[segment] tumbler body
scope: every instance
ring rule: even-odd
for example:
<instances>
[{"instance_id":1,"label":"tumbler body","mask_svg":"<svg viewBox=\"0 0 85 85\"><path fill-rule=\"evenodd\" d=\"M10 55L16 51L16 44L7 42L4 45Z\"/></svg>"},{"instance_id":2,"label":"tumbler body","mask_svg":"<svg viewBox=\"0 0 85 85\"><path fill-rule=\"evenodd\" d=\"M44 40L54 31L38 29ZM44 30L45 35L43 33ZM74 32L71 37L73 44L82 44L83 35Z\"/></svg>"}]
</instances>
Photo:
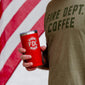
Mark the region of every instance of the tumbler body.
<instances>
[{"instance_id":1,"label":"tumbler body","mask_svg":"<svg viewBox=\"0 0 85 85\"><path fill-rule=\"evenodd\" d=\"M33 66L31 67L36 67L42 65L42 58L40 46L38 35L37 31L35 30L33 31L25 32L20 34L21 41L23 48L27 49L26 50L26 54L29 55L33 56L31 57L33 58L27 61L28 62L33 62Z\"/></svg>"}]
</instances>

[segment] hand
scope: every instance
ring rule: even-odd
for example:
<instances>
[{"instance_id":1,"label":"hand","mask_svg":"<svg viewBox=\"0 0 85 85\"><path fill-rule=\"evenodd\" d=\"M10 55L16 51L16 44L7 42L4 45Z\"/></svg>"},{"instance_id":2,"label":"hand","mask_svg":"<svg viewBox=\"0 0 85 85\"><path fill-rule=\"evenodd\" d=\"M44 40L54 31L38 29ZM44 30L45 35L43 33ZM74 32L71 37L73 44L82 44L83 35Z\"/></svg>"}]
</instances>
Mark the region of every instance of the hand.
<instances>
[{"instance_id":1,"label":"hand","mask_svg":"<svg viewBox=\"0 0 85 85\"><path fill-rule=\"evenodd\" d=\"M19 52L23 55L21 55L21 59L23 60L23 65L28 71L32 71L36 69L36 67L34 68L32 68L33 62L27 62L33 57L30 55L25 55L26 51L27 50L23 48L19 48ZM44 46L42 46L40 47L42 52L46 50L46 47Z\"/></svg>"},{"instance_id":2,"label":"hand","mask_svg":"<svg viewBox=\"0 0 85 85\"><path fill-rule=\"evenodd\" d=\"M31 59L33 57L30 55L25 55L26 51L27 50L23 48L19 48L19 52L23 55L20 56L23 61L23 65L28 71L32 71L36 69L37 68L32 68L33 62L25 62Z\"/></svg>"}]
</instances>

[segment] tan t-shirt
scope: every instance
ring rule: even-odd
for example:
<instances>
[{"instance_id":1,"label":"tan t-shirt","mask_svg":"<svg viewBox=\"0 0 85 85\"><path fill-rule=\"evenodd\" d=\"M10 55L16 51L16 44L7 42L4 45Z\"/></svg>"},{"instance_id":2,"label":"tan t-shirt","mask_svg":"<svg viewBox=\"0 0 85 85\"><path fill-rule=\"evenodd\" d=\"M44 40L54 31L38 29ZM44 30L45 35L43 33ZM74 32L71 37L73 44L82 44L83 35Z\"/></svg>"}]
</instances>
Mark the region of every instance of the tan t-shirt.
<instances>
[{"instance_id":1,"label":"tan t-shirt","mask_svg":"<svg viewBox=\"0 0 85 85\"><path fill-rule=\"evenodd\" d=\"M49 68L49 85L85 85L85 0L53 0L48 4L45 17L45 27L46 37L48 46L48 50Z\"/></svg>"}]
</instances>

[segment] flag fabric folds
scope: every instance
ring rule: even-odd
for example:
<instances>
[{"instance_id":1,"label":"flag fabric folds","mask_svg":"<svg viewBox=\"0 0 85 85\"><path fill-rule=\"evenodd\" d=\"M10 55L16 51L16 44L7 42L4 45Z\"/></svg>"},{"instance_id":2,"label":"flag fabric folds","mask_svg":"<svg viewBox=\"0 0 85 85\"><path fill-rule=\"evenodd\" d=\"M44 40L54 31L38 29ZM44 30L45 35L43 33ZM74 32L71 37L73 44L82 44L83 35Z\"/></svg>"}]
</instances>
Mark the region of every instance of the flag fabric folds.
<instances>
[{"instance_id":1,"label":"flag fabric folds","mask_svg":"<svg viewBox=\"0 0 85 85\"><path fill-rule=\"evenodd\" d=\"M46 7L48 3L51 0L1 0L0 3L0 85L5 85L9 79L12 75L16 68L19 64L21 60L19 56L21 55L18 51L18 50L21 46L20 38L19 34L22 32L25 32L31 30L38 30L39 38L44 32L44 19Z\"/></svg>"}]
</instances>

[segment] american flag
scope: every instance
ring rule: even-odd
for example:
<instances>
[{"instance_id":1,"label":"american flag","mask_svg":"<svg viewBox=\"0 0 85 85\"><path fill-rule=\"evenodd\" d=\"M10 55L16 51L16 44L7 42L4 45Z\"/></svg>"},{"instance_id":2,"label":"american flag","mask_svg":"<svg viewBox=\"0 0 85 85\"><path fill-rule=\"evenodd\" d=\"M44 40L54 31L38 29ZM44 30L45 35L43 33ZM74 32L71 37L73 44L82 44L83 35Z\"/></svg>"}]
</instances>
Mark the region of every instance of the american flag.
<instances>
[{"instance_id":1,"label":"american flag","mask_svg":"<svg viewBox=\"0 0 85 85\"><path fill-rule=\"evenodd\" d=\"M19 56L21 55L18 51L18 50L21 46L19 33L20 34L21 32L25 32L31 30L36 30L34 29L38 30L38 32L39 36L43 35L44 31L44 18L46 7L50 0L0 0L0 85L6 85L7 82L12 75L15 70L19 64L20 64L21 60Z\"/></svg>"}]
</instances>

